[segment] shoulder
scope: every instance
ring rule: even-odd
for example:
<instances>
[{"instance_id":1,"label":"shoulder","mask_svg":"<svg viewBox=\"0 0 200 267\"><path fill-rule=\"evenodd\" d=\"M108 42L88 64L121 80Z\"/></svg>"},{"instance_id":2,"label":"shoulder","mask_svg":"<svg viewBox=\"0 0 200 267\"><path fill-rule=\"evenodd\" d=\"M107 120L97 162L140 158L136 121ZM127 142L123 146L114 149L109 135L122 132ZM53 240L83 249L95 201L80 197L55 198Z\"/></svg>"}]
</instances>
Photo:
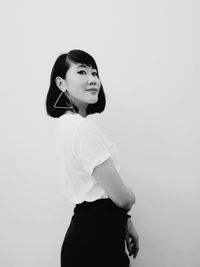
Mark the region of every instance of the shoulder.
<instances>
[{"instance_id":1,"label":"shoulder","mask_svg":"<svg viewBox=\"0 0 200 267\"><path fill-rule=\"evenodd\" d=\"M65 114L61 116L60 116L58 120L57 126L63 128L67 129L71 129L78 128L85 120L85 118L84 118L78 114Z\"/></svg>"},{"instance_id":2,"label":"shoulder","mask_svg":"<svg viewBox=\"0 0 200 267\"><path fill-rule=\"evenodd\" d=\"M77 142L77 139L84 140L88 141L95 138L105 138L105 135L93 118L89 117L82 117L81 115L77 114L67 114L60 117L57 129L59 128L59 129L68 133L73 133L75 139Z\"/></svg>"},{"instance_id":3,"label":"shoulder","mask_svg":"<svg viewBox=\"0 0 200 267\"><path fill-rule=\"evenodd\" d=\"M99 135L103 134L102 130L99 127L95 121L90 118L82 118L82 119L79 124L77 128L77 134L81 135L82 134L86 133L88 136L91 135Z\"/></svg>"}]
</instances>

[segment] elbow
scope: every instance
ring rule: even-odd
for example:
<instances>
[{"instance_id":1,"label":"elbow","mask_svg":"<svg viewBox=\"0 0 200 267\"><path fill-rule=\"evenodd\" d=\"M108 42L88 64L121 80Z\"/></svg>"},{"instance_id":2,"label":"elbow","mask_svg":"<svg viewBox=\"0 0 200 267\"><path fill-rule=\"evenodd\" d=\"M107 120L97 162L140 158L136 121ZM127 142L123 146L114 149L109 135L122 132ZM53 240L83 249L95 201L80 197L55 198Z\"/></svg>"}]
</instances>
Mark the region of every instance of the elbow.
<instances>
[{"instance_id":1,"label":"elbow","mask_svg":"<svg viewBox=\"0 0 200 267\"><path fill-rule=\"evenodd\" d=\"M123 200L120 204L119 206L124 209L128 211L130 210L135 203L136 201L135 195L126 194L126 195Z\"/></svg>"},{"instance_id":2,"label":"elbow","mask_svg":"<svg viewBox=\"0 0 200 267\"><path fill-rule=\"evenodd\" d=\"M130 211L132 207L134 204L134 202L132 201L130 201L124 204L123 209L124 209L128 211Z\"/></svg>"},{"instance_id":3,"label":"elbow","mask_svg":"<svg viewBox=\"0 0 200 267\"><path fill-rule=\"evenodd\" d=\"M132 204L133 206L136 202L136 198L134 194L132 200Z\"/></svg>"}]
</instances>

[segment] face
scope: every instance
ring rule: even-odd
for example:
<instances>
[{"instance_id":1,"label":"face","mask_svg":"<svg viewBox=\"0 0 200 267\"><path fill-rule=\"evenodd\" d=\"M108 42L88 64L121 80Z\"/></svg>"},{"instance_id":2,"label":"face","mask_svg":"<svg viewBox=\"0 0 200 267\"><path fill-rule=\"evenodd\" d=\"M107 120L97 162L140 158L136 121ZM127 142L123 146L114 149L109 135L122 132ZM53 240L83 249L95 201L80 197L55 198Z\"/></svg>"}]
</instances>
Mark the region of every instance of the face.
<instances>
[{"instance_id":1,"label":"face","mask_svg":"<svg viewBox=\"0 0 200 267\"><path fill-rule=\"evenodd\" d=\"M69 69L66 74L65 80L63 80L65 88L78 105L80 107L87 107L88 104L92 104L97 102L98 100L98 94L100 89L101 83L97 75L97 70L84 64L80 63L71 63L71 65Z\"/></svg>"}]
</instances>

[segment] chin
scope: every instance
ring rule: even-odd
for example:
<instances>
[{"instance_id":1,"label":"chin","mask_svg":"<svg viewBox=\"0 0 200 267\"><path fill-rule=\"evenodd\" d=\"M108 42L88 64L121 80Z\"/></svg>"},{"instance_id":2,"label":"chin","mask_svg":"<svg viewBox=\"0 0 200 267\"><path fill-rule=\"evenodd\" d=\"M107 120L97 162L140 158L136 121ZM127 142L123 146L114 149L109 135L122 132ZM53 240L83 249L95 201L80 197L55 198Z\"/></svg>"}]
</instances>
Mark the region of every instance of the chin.
<instances>
[{"instance_id":1,"label":"chin","mask_svg":"<svg viewBox=\"0 0 200 267\"><path fill-rule=\"evenodd\" d=\"M98 99L99 98L92 98L94 99L90 99L88 102L88 104L93 104L97 103Z\"/></svg>"}]
</instances>

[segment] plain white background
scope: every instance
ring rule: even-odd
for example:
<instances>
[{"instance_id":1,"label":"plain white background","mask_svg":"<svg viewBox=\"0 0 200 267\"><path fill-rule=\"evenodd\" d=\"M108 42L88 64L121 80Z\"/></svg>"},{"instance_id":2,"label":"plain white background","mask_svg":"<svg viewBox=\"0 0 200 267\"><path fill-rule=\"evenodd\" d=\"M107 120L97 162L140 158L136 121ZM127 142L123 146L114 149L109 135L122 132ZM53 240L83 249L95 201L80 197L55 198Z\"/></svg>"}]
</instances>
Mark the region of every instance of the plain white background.
<instances>
[{"instance_id":1,"label":"plain white background","mask_svg":"<svg viewBox=\"0 0 200 267\"><path fill-rule=\"evenodd\" d=\"M0 138L1 142L0 207L1 216L0 223L0 265L4 267L60 267L60 248L72 214L73 206L62 195L53 139L53 133L57 120L46 115L45 100L49 85L50 73L57 56L74 48L86 50L95 58L99 68L99 73L107 98L107 106L104 113L93 116L107 135L117 146L120 152L121 164L121 176L125 183L132 188L138 200L131 212L135 226L140 236L140 251L136 260L131 260L134 267L196 267L200 265L199 248L200 237L199 230L200 221L199 208L200 194L199 190L200 130L199 112L200 90L200 70L199 1L185 0L96 1L92 0L78 1L1 1L1 47L0 51L1 93L1 129Z\"/></svg>"}]
</instances>

